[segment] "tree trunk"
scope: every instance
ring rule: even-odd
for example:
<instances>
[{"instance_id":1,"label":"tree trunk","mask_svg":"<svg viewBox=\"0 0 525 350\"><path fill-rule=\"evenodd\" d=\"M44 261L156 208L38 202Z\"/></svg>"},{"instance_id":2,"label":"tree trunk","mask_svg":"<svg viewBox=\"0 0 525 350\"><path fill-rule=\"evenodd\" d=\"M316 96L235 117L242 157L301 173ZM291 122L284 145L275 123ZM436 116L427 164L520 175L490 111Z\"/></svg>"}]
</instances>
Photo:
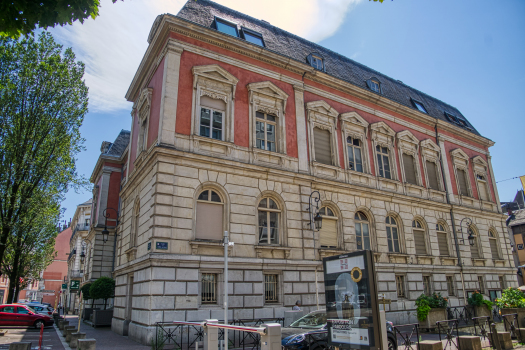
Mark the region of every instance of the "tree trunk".
<instances>
[{"instance_id":1,"label":"tree trunk","mask_svg":"<svg viewBox=\"0 0 525 350\"><path fill-rule=\"evenodd\" d=\"M18 302L19 295L20 289L20 283L16 283L15 286L14 302L13 300L14 303ZM18 282L18 279L17 280Z\"/></svg>"},{"instance_id":2,"label":"tree trunk","mask_svg":"<svg viewBox=\"0 0 525 350\"><path fill-rule=\"evenodd\" d=\"M15 254L15 255L11 272L9 275L9 288L7 302L10 303L14 303L15 301L15 290L18 286L20 282L19 283L19 278L18 274L19 266L20 254Z\"/></svg>"},{"instance_id":3,"label":"tree trunk","mask_svg":"<svg viewBox=\"0 0 525 350\"><path fill-rule=\"evenodd\" d=\"M104 299L104 310L106 310L106 307L107 299Z\"/></svg>"}]
</instances>

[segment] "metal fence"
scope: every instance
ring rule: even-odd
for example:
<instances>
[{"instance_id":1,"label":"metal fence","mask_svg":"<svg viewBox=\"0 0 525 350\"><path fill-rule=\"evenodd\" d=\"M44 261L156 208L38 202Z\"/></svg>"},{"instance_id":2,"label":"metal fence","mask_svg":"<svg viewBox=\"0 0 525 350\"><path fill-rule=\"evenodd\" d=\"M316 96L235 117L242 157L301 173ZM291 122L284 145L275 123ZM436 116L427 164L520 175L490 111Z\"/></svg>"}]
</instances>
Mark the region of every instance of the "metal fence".
<instances>
[{"instance_id":1,"label":"metal fence","mask_svg":"<svg viewBox=\"0 0 525 350\"><path fill-rule=\"evenodd\" d=\"M393 326L394 337L396 340L397 346L397 350L419 350L419 342L420 338L419 333L419 324L409 324Z\"/></svg>"},{"instance_id":2,"label":"metal fence","mask_svg":"<svg viewBox=\"0 0 525 350\"><path fill-rule=\"evenodd\" d=\"M204 334L200 321L191 321L184 324L175 324L172 322L156 322L155 335L151 345L153 350L167 350L171 349L184 350L196 349L196 344L199 343L202 345ZM260 335L256 333L245 332L237 330L228 330L228 349L260 350ZM238 326L256 327L266 323L278 323L284 326L284 318L262 318L258 319L235 319L228 322L229 325ZM219 341L224 341L224 329L220 328L218 330ZM223 320L219 320L218 323L223 323Z\"/></svg>"}]
</instances>

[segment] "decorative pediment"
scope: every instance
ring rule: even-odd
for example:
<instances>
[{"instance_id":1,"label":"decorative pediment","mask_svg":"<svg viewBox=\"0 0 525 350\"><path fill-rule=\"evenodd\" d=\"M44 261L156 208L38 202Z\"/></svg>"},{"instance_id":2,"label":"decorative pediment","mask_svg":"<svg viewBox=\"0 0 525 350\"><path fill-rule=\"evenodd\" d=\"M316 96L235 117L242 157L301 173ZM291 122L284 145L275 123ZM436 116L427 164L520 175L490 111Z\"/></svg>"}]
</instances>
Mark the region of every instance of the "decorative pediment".
<instances>
[{"instance_id":1,"label":"decorative pediment","mask_svg":"<svg viewBox=\"0 0 525 350\"><path fill-rule=\"evenodd\" d=\"M474 170L478 172L485 173L487 172L488 166L487 162L480 156L479 155L472 158L474 169Z\"/></svg>"},{"instance_id":2,"label":"decorative pediment","mask_svg":"<svg viewBox=\"0 0 525 350\"><path fill-rule=\"evenodd\" d=\"M269 97L276 98L283 100L285 100L290 96L270 81L265 81L263 82L251 83L247 85L248 91L257 93L265 95Z\"/></svg>"},{"instance_id":3,"label":"decorative pediment","mask_svg":"<svg viewBox=\"0 0 525 350\"><path fill-rule=\"evenodd\" d=\"M409 131L407 130L403 130L405 131L398 132L397 135L397 139L400 141L402 141L414 144L414 145L418 145L419 144L419 140Z\"/></svg>"},{"instance_id":4,"label":"decorative pediment","mask_svg":"<svg viewBox=\"0 0 525 350\"><path fill-rule=\"evenodd\" d=\"M426 139L422 141L421 140L420 145L423 149L424 148L431 150L438 153L440 152L440 149L438 145L430 139Z\"/></svg>"},{"instance_id":5,"label":"decorative pediment","mask_svg":"<svg viewBox=\"0 0 525 350\"><path fill-rule=\"evenodd\" d=\"M210 81L208 88L216 89L221 90L228 89L228 86L233 86L233 95L235 95L235 87L239 80L225 69L220 66L216 64L212 64L214 65L196 66L192 67L192 72L194 76L194 88L196 88L200 78Z\"/></svg>"},{"instance_id":6,"label":"decorative pediment","mask_svg":"<svg viewBox=\"0 0 525 350\"><path fill-rule=\"evenodd\" d=\"M462 150L458 148L452 151L451 152L451 156L454 158L463 160L468 162L469 158L467 154Z\"/></svg>"},{"instance_id":7,"label":"decorative pediment","mask_svg":"<svg viewBox=\"0 0 525 350\"><path fill-rule=\"evenodd\" d=\"M330 106L327 102L321 100L319 101L308 102L306 105L306 109L309 111L313 111L317 113L323 114L336 118L339 114L335 109Z\"/></svg>"},{"instance_id":8,"label":"decorative pediment","mask_svg":"<svg viewBox=\"0 0 525 350\"><path fill-rule=\"evenodd\" d=\"M340 115L340 120L345 123L352 124L359 126L363 128L367 128L369 125L369 123L355 111L350 112L344 113Z\"/></svg>"},{"instance_id":9,"label":"decorative pediment","mask_svg":"<svg viewBox=\"0 0 525 350\"><path fill-rule=\"evenodd\" d=\"M370 125L371 130L376 133L379 133L387 135L393 137L395 136L395 131L384 122L382 121L378 122L377 122Z\"/></svg>"},{"instance_id":10,"label":"decorative pediment","mask_svg":"<svg viewBox=\"0 0 525 350\"><path fill-rule=\"evenodd\" d=\"M139 117L141 121L142 121L149 116L152 96L153 88L144 88L141 92L134 106L138 112Z\"/></svg>"}]
</instances>

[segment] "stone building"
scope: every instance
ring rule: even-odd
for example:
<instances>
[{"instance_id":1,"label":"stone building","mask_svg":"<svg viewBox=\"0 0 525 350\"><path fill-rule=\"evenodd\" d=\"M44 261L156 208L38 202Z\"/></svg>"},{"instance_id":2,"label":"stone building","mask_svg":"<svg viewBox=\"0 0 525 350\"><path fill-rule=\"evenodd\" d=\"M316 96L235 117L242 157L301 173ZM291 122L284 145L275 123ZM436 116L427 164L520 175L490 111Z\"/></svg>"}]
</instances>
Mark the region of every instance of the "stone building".
<instances>
[{"instance_id":1,"label":"stone building","mask_svg":"<svg viewBox=\"0 0 525 350\"><path fill-rule=\"evenodd\" d=\"M449 296L451 305L464 305L466 293L479 289L488 298L492 292L517 284L491 164L489 149L494 143L480 134L458 109L356 62L269 24L206 0L188 1L177 15L158 15L148 37L149 46L125 97L133 103L131 134L121 192L115 272L116 290L112 330L146 344L153 335L155 321L222 319L223 265L222 231L228 231L235 245L230 248L229 296L230 318L246 319L280 317L299 299L306 311L325 306L321 258L365 248L374 251L379 292L393 300L386 317L396 323L415 322L414 301L422 293L438 292ZM323 218L322 229L315 233L310 226L310 195L317 190L320 195L319 211Z\"/></svg>"}]
</instances>

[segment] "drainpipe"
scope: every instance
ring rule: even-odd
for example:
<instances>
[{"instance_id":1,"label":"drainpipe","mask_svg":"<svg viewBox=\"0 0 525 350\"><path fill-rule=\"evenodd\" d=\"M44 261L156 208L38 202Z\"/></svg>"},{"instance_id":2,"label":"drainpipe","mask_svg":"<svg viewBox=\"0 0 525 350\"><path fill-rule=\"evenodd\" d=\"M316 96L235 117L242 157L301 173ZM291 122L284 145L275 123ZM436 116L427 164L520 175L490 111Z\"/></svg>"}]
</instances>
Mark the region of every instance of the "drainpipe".
<instances>
[{"instance_id":1,"label":"drainpipe","mask_svg":"<svg viewBox=\"0 0 525 350\"><path fill-rule=\"evenodd\" d=\"M447 186L447 181L445 180L445 176L443 161L443 156L440 151L439 157L440 161L440 165L443 176L443 180L446 196L447 203L450 207L450 215L452 224L452 228L455 244L458 261L458 265L460 268L460 272L463 294L464 304L467 305L463 272L463 265L462 261L459 247L454 215L453 208L452 203L451 205L449 194L450 194L449 190ZM439 147L439 140L437 126L437 122L435 125L435 132L436 142Z\"/></svg>"}]
</instances>

